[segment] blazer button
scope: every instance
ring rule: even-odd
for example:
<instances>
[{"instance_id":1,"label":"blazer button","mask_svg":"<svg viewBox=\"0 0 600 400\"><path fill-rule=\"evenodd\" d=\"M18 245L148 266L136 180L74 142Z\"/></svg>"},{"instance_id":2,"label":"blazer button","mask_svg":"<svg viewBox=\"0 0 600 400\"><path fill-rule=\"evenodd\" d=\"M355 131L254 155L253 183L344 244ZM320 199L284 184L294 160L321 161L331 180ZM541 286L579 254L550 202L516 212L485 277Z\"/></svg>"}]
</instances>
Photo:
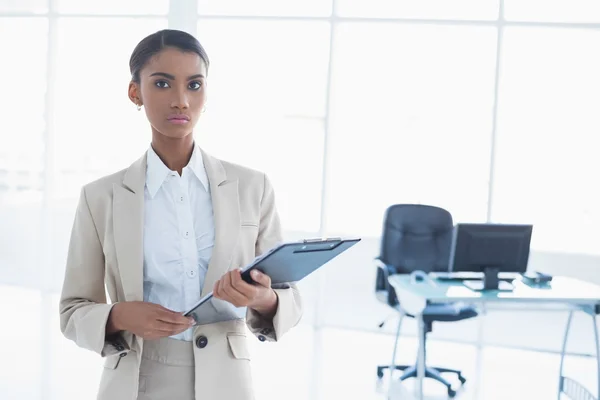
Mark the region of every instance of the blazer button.
<instances>
[{"instance_id":1,"label":"blazer button","mask_svg":"<svg viewBox=\"0 0 600 400\"><path fill-rule=\"evenodd\" d=\"M269 335L271 333L271 329L267 328L263 328L265 329L262 329L260 333L264 335Z\"/></svg>"},{"instance_id":2,"label":"blazer button","mask_svg":"<svg viewBox=\"0 0 600 400\"><path fill-rule=\"evenodd\" d=\"M201 349L206 347L208 342L208 340L206 336L199 336L196 340L196 346Z\"/></svg>"},{"instance_id":3,"label":"blazer button","mask_svg":"<svg viewBox=\"0 0 600 400\"><path fill-rule=\"evenodd\" d=\"M266 340L265 336L261 335L259 335L258 338L261 342L264 342Z\"/></svg>"}]
</instances>

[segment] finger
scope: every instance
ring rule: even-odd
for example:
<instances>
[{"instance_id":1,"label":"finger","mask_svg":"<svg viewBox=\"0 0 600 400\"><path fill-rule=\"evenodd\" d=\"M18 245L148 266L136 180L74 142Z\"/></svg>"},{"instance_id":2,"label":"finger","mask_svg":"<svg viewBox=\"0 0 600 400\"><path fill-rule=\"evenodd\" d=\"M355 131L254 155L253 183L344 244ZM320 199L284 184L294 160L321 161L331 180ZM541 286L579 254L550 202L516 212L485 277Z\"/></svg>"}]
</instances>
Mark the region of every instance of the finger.
<instances>
[{"instance_id":1,"label":"finger","mask_svg":"<svg viewBox=\"0 0 600 400\"><path fill-rule=\"evenodd\" d=\"M188 324L180 325L182 324L172 324L158 320L154 325L154 334L158 334L162 337L168 336L172 336L183 332L191 328L192 326Z\"/></svg>"},{"instance_id":2,"label":"finger","mask_svg":"<svg viewBox=\"0 0 600 400\"><path fill-rule=\"evenodd\" d=\"M161 315L171 315L176 318L183 316L181 312L172 310L157 304L155 305L158 307L158 311L157 312ZM179 320L181 320L180 317ZM188 317L183 317L186 318Z\"/></svg>"},{"instance_id":3,"label":"finger","mask_svg":"<svg viewBox=\"0 0 600 400\"><path fill-rule=\"evenodd\" d=\"M250 298L254 293L256 289L254 286L247 283L242 279L242 272L238 269L229 272L228 281L232 288L237 292L246 298Z\"/></svg>"},{"instance_id":4,"label":"finger","mask_svg":"<svg viewBox=\"0 0 600 400\"><path fill-rule=\"evenodd\" d=\"M248 298L238 291L233 287L232 282L231 273L226 274L226 279L224 279L223 291L226 295L229 302L237 306L241 306L247 304L249 300Z\"/></svg>"},{"instance_id":5,"label":"finger","mask_svg":"<svg viewBox=\"0 0 600 400\"><path fill-rule=\"evenodd\" d=\"M225 294L224 291L224 284L226 276L223 276L218 282L218 289L221 300L223 298Z\"/></svg>"},{"instance_id":6,"label":"finger","mask_svg":"<svg viewBox=\"0 0 600 400\"><path fill-rule=\"evenodd\" d=\"M185 331L193 326L190 324L173 324L159 320L155 320L151 327L154 332L159 332L165 334L171 335L180 332Z\"/></svg>"},{"instance_id":7,"label":"finger","mask_svg":"<svg viewBox=\"0 0 600 400\"><path fill-rule=\"evenodd\" d=\"M168 310L167 311L163 310L159 310L157 316L157 320L172 324L179 325L189 325L194 322L192 317L186 317L181 314L176 312L172 312Z\"/></svg>"},{"instance_id":8,"label":"finger","mask_svg":"<svg viewBox=\"0 0 600 400\"><path fill-rule=\"evenodd\" d=\"M221 280L219 280L215 282L213 289L213 296L220 299L222 298L221 289Z\"/></svg>"},{"instance_id":9,"label":"finger","mask_svg":"<svg viewBox=\"0 0 600 400\"><path fill-rule=\"evenodd\" d=\"M188 325L185 329L182 325L172 324L158 320L156 320L152 325L153 334L159 334L163 336L170 336L183 331L191 327Z\"/></svg>"},{"instance_id":10,"label":"finger","mask_svg":"<svg viewBox=\"0 0 600 400\"><path fill-rule=\"evenodd\" d=\"M176 326L171 324L166 323L162 323L159 321L156 322L158 323L149 329L147 335L156 338L167 337L175 335L181 333L187 329L189 329L189 327L185 329L177 328L172 328Z\"/></svg>"},{"instance_id":11,"label":"finger","mask_svg":"<svg viewBox=\"0 0 600 400\"><path fill-rule=\"evenodd\" d=\"M156 317L157 320L173 325L191 325L194 321L192 317L186 317L181 314L173 314L159 313Z\"/></svg>"},{"instance_id":12,"label":"finger","mask_svg":"<svg viewBox=\"0 0 600 400\"><path fill-rule=\"evenodd\" d=\"M267 275L257 270L252 270L251 272L251 276L254 281L260 285L269 288L271 288L271 278Z\"/></svg>"},{"instance_id":13,"label":"finger","mask_svg":"<svg viewBox=\"0 0 600 400\"><path fill-rule=\"evenodd\" d=\"M257 294L257 288L253 285L249 284L242 279L240 270L236 270L231 272L231 277L232 285L236 290L249 299L255 298Z\"/></svg>"},{"instance_id":14,"label":"finger","mask_svg":"<svg viewBox=\"0 0 600 400\"><path fill-rule=\"evenodd\" d=\"M222 284L222 290L224 294L224 298L231 303L237 306L244 305L247 301L246 297L234 288L232 282L232 275L229 271L224 277Z\"/></svg>"}]
</instances>

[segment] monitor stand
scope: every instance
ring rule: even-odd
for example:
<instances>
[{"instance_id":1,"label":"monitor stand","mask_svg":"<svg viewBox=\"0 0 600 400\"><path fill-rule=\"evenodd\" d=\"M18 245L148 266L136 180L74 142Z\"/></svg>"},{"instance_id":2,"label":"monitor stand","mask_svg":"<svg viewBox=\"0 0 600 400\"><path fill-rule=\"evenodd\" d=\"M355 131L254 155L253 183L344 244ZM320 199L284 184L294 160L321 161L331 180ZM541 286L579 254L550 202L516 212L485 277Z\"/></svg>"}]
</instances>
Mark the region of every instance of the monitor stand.
<instances>
[{"instance_id":1,"label":"monitor stand","mask_svg":"<svg viewBox=\"0 0 600 400\"><path fill-rule=\"evenodd\" d=\"M510 282L503 281L498 278L499 268L485 267L487 268L483 268L484 274L483 280L466 281L462 283L467 287L474 291L511 291L515 288Z\"/></svg>"}]
</instances>

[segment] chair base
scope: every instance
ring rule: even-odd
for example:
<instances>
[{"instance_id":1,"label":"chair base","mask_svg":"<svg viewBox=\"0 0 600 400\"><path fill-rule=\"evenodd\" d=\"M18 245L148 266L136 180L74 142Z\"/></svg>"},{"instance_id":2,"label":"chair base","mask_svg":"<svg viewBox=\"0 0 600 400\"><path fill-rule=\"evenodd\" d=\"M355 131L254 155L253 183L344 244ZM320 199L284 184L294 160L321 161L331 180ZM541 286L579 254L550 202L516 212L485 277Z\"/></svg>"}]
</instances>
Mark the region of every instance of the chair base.
<instances>
[{"instance_id":1,"label":"chair base","mask_svg":"<svg viewBox=\"0 0 600 400\"><path fill-rule=\"evenodd\" d=\"M452 389L452 385L445 379L441 375L441 373L451 373L456 374L462 386L466 381L466 380L460 371L446 368L437 368L425 367L425 378L430 378L441 383L447 387L448 395L451 399L456 395L456 391ZM398 378L402 381L411 378L417 378L417 370L416 366L400 365L396 365L395 370L403 371L402 377ZM383 371L390 368L390 366L377 366L377 376L381 379L383 376Z\"/></svg>"}]
</instances>

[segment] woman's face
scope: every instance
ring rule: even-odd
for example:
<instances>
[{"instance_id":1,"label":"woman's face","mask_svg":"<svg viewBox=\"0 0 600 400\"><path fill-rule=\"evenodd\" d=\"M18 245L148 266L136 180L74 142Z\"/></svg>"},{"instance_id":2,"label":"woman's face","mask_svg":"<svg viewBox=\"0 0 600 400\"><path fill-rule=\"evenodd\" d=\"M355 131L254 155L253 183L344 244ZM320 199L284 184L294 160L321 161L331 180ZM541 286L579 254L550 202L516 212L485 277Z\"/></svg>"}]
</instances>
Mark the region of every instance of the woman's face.
<instances>
[{"instance_id":1,"label":"woman's face","mask_svg":"<svg viewBox=\"0 0 600 400\"><path fill-rule=\"evenodd\" d=\"M158 134L173 139L181 139L191 134L193 129L201 115L206 101L206 66L202 60L196 53L183 51L173 48L166 48L154 56L140 71L140 83L130 83L129 96L134 103L143 105L154 134Z\"/></svg>"}]
</instances>

